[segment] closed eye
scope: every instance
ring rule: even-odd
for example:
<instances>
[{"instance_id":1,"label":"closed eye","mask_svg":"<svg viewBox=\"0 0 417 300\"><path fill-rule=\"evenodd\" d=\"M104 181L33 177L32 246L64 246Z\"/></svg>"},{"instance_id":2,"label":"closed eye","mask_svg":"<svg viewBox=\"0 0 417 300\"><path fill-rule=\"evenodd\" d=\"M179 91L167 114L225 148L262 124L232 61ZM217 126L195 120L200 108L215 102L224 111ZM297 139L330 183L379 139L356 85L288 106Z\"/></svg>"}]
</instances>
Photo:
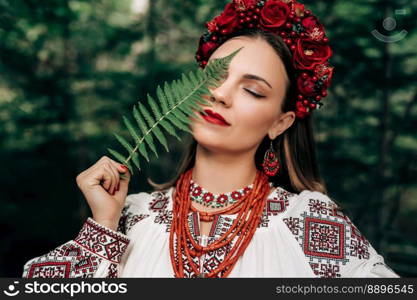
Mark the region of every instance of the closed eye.
<instances>
[{"instance_id":1,"label":"closed eye","mask_svg":"<svg viewBox=\"0 0 417 300\"><path fill-rule=\"evenodd\" d=\"M249 90L245 88L243 89L254 96L254 97L259 98L265 98L265 96L261 95L260 95Z\"/></svg>"}]
</instances>

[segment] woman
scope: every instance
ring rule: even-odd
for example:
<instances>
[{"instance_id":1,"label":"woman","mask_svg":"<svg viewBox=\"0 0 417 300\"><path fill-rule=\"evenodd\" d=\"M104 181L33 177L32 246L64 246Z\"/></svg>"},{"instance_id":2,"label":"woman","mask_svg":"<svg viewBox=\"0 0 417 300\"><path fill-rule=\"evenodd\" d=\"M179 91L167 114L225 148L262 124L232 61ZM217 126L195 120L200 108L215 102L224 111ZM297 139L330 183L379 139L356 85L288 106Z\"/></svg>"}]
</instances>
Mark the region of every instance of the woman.
<instances>
[{"instance_id":1,"label":"woman","mask_svg":"<svg viewBox=\"0 0 417 300\"><path fill-rule=\"evenodd\" d=\"M223 57L241 48L230 64L228 73L221 85L211 91L212 107L206 107L207 115L192 119L192 136L189 148L174 179L163 185L152 184L157 189L151 193L127 194L129 180L120 180L119 173L129 174L125 167L107 157L103 157L94 165L78 175L77 182L94 215L86 221L77 237L46 254L28 261L24 268L23 277L399 277L389 267L333 200L328 197L316 163L312 130L311 112L318 106L330 83L333 68L327 62L331 52L321 24L300 4L293 1L278 1L235 0L227 5L224 12L207 24L208 32L201 38L196 57L203 68L215 58Z\"/></svg>"}]
</instances>

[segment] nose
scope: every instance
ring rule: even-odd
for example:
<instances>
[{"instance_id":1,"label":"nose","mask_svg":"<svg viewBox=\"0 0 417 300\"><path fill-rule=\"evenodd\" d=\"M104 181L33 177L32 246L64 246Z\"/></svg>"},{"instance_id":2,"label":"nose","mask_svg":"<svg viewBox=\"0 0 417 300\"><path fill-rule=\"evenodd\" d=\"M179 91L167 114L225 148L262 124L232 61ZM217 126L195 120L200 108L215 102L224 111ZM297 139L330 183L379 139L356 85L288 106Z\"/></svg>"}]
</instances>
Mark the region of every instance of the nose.
<instances>
[{"instance_id":1,"label":"nose","mask_svg":"<svg viewBox=\"0 0 417 300\"><path fill-rule=\"evenodd\" d=\"M218 102L222 104L227 107L230 107L232 103L231 97L231 93L229 92L230 88L228 88L224 81L222 84L217 87L213 89L210 89L211 92L210 99L213 103Z\"/></svg>"}]
</instances>

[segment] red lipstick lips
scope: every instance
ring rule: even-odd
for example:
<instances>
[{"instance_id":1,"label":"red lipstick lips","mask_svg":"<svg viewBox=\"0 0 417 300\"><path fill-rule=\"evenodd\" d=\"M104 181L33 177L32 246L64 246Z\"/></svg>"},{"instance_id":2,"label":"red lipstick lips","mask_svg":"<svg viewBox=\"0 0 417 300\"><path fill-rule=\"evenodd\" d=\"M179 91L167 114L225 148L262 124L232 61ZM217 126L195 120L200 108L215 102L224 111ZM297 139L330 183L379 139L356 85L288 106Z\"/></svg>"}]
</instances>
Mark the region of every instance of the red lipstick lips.
<instances>
[{"instance_id":1,"label":"red lipstick lips","mask_svg":"<svg viewBox=\"0 0 417 300\"><path fill-rule=\"evenodd\" d=\"M219 114L212 111L208 109L205 109L204 112L208 115L206 116L202 114L202 117L207 121L216 124L226 126L230 126L230 124Z\"/></svg>"}]
</instances>

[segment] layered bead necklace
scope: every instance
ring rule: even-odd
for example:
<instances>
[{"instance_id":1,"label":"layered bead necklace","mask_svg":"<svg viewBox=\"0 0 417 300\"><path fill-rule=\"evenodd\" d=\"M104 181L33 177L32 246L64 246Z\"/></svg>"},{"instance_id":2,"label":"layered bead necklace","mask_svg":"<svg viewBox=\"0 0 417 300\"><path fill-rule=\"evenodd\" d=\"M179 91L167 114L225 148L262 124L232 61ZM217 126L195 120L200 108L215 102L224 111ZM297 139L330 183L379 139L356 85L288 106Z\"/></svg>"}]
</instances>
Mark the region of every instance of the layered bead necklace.
<instances>
[{"instance_id":1,"label":"layered bead necklace","mask_svg":"<svg viewBox=\"0 0 417 300\"><path fill-rule=\"evenodd\" d=\"M171 225L169 241L171 261L176 278L184 278L184 267L185 263L189 264L193 272L199 277L217 277L218 273L222 272L220 277L227 277L232 270L238 259L243 253L249 244L260 222L266 199L269 194L271 187L268 181L268 176L261 171L258 170L252 187L237 201L230 206L221 210L214 212L200 212L191 206L190 188L192 175L192 168L182 174L178 180L173 198L173 217ZM201 221L212 221L216 215L223 214L238 214L230 228L218 239L206 246L202 246L195 241L188 224L188 215L190 210L199 212ZM209 273L202 275L198 267L193 258L198 257L211 251L216 250L229 244L231 245L230 250L219 265ZM232 242L236 237L236 243Z\"/></svg>"}]
</instances>

